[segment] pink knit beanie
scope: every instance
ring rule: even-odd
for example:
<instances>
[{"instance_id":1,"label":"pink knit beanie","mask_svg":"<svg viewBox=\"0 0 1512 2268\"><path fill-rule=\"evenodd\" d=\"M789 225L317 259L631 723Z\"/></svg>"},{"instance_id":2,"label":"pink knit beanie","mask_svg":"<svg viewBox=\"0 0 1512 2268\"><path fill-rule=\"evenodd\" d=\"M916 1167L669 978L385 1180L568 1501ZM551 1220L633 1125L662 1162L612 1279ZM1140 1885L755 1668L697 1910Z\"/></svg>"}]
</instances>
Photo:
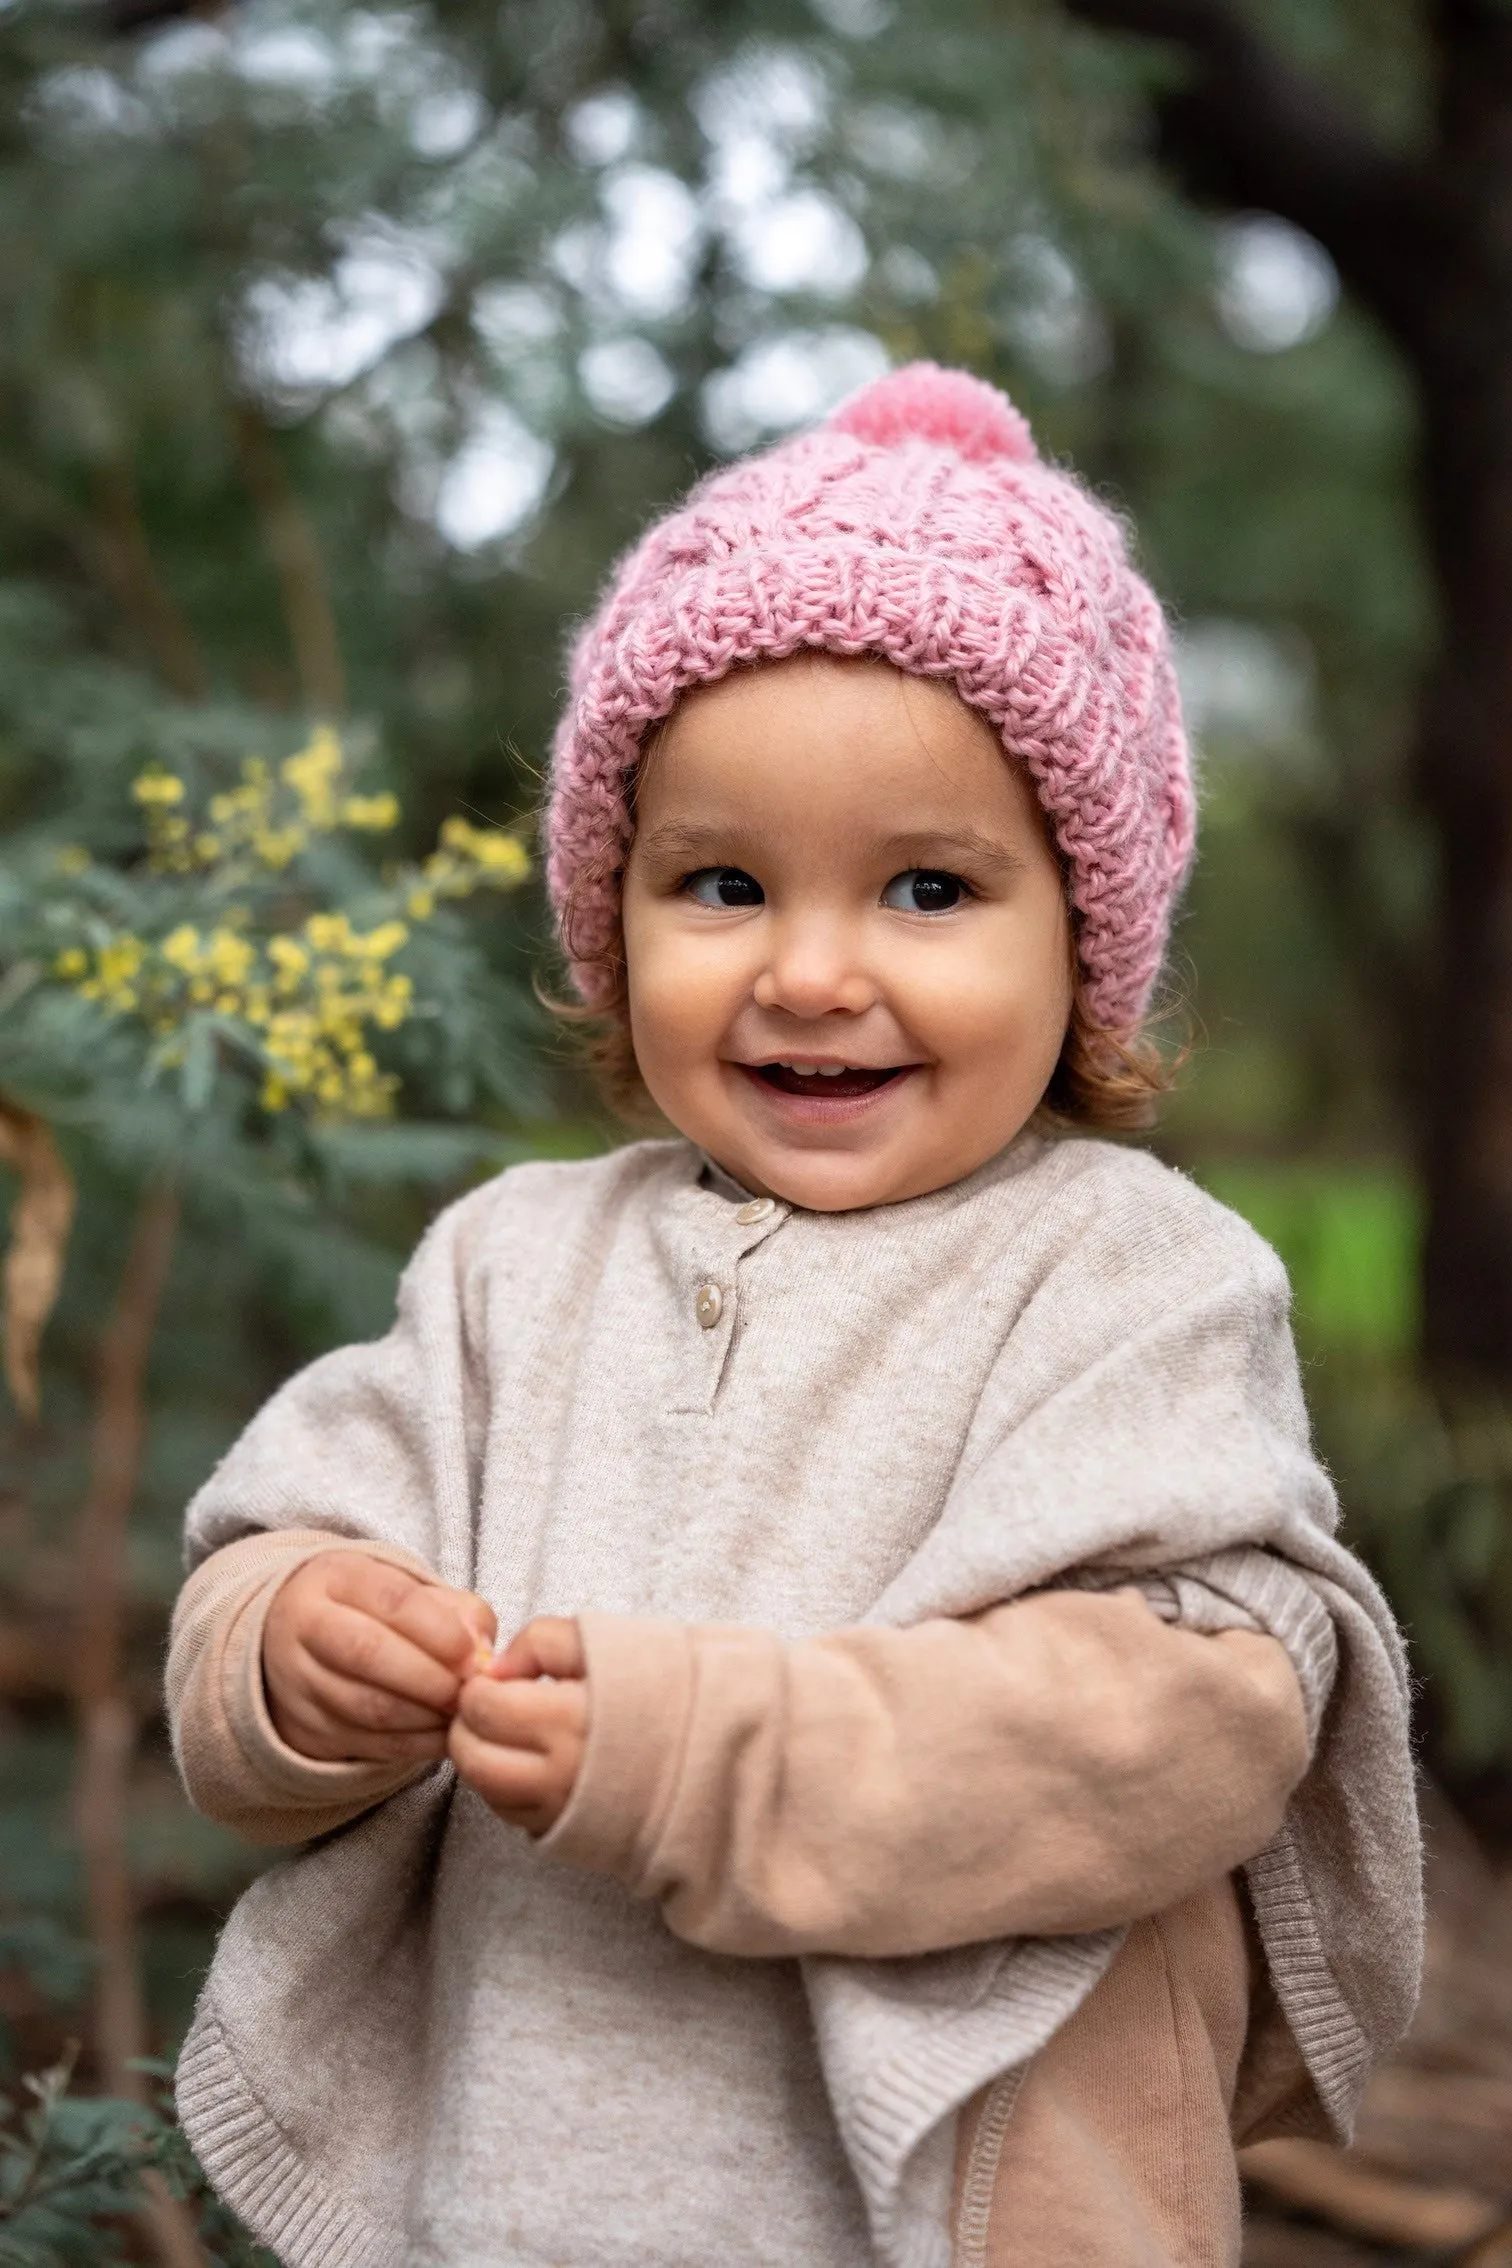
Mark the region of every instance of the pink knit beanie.
<instances>
[{"instance_id":1,"label":"pink knit beanie","mask_svg":"<svg viewBox=\"0 0 1512 2268\"><path fill-rule=\"evenodd\" d=\"M949 678L1026 766L1070 870L1087 1014L1098 1027L1125 1032L1138 1024L1161 965L1174 901L1194 845L1194 795L1167 628L1154 593L1129 563L1121 523L1071 476L1040 461L1026 422L999 391L966 374L919 362L868 386L817 429L710 475L623 559L572 653L569 706L556 735L548 826L548 885L577 986L590 1003L606 999L619 927L620 874L633 832L626 795L648 727L669 715L683 692L745 665L811 648L881 656L914 675Z\"/></svg>"}]
</instances>

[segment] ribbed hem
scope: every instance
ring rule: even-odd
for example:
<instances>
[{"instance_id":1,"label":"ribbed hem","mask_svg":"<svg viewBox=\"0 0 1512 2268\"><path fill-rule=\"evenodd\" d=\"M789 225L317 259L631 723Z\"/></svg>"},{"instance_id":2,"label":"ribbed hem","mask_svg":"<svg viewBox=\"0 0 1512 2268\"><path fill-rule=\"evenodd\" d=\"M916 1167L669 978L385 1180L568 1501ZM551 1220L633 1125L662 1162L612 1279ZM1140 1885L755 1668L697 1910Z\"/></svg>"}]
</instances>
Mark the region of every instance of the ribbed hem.
<instances>
[{"instance_id":1,"label":"ribbed hem","mask_svg":"<svg viewBox=\"0 0 1512 2268\"><path fill-rule=\"evenodd\" d=\"M1290 1824L1285 1821L1275 1837L1245 1868L1255 1919L1276 1994L1328 2123L1339 2140L1347 2142L1375 2054L1328 1962L1305 1872ZM1200 1583L1236 1605L1286 1648L1303 1697L1310 1748L1315 1744L1338 1671L1338 1640L1334 1620L1312 1582L1290 1562L1256 1548L1239 1548L1187 1564L1179 1579Z\"/></svg>"},{"instance_id":2,"label":"ribbed hem","mask_svg":"<svg viewBox=\"0 0 1512 2268\"><path fill-rule=\"evenodd\" d=\"M1134 1586L1163 1621L1205 1634L1239 1627L1273 1636L1286 1649L1300 1687L1310 1752L1315 1744L1338 1669L1338 1643L1333 1618L1311 1581L1294 1565L1258 1548L1245 1546L1210 1554L1168 1571L1132 1576L1119 1569L1097 1568L1075 1571L1066 1579L1067 1587L1103 1591Z\"/></svg>"},{"instance_id":3,"label":"ribbed hem","mask_svg":"<svg viewBox=\"0 0 1512 2268\"><path fill-rule=\"evenodd\" d=\"M1328 2123L1339 2140L1347 2141L1375 2053L1328 1964L1305 1872L1290 1825L1285 1821L1275 1837L1245 1868L1255 1919L1276 1994ZM1240 1547L1186 1563L1175 1576L1185 1622L1202 1627L1202 1609L1188 1595L1197 1586L1233 1606L1287 1649L1302 1694L1310 1750L1316 1742L1338 1671L1338 1640L1334 1620L1312 1582L1292 1563L1256 1547ZM1306 2112L1298 2113L1299 2129L1306 2124Z\"/></svg>"},{"instance_id":4,"label":"ribbed hem","mask_svg":"<svg viewBox=\"0 0 1512 2268\"><path fill-rule=\"evenodd\" d=\"M1321 2103L1339 2141L1347 2142L1352 2134L1355 2111L1373 2060L1372 2046L1356 2020L1327 1962L1299 1854L1289 1826L1284 1823L1277 1836L1245 1869L1256 1922L1276 1993Z\"/></svg>"},{"instance_id":5,"label":"ribbed hem","mask_svg":"<svg viewBox=\"0 0 1512 2268\"><path fill-rule=\"evenodd\" d=\"M217 2194L237 2212L256 2238L276 2252L284 2268L403 2268L402 2233L377 2227L356 2201L331 2195L314 2178L246 2079L208 1994L203 1998L177 2064L176 2099L180 2122Z\"/></svg>"},{"instance_id":6,"label":"ribbed hem","mask_svg":"<svg viewBox=\"0 0 1512 2268\"><path fill-rule=\"evenodd\" d=\"M1127 1932L1119 1927L1072 1938L1021 1941L1006 1957L976 2006L894 2009L906 2035L895 2053L866 2075L840 2111L844 2144L868 2205L873 2243L884 2268L950 2268L952 2245L948 2214L923 2174L926 2142L978 2090L1029 2059L1070 2017L1109 1968Z\"/></svg>"}]
</instances>

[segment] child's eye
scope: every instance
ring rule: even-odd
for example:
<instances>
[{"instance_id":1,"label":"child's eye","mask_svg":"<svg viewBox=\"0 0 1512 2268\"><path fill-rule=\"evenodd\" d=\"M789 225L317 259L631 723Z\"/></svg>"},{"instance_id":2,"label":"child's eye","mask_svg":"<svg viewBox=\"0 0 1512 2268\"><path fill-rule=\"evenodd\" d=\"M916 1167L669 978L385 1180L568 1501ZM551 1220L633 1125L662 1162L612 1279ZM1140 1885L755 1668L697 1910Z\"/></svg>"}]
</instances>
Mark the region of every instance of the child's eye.
<instances>
[{"instance_id":1,"label":"child's eye","mask_svg":"<svg viewBox=\"0 0 1512 2268\"><path fill-rule=\"evenodd\" d=\"M756 879L743 870L731 867L711 867L696 872L687 878L683 888L698 902L713 907L749 907L764 903L764 892Z\"/></svg>"},{"instance_id":2,"label":"child's eye","mask_svg":"<svg viewBox=\"0 0 1512 2268\"><path fill-rule=\"evenodd\" d=\"M893 878L882 892L882 903L891 909L925 913L941 913L955 908L967 893L965 884L955 875L940 870L910 869Z\"/></svg>"}]
</instances>

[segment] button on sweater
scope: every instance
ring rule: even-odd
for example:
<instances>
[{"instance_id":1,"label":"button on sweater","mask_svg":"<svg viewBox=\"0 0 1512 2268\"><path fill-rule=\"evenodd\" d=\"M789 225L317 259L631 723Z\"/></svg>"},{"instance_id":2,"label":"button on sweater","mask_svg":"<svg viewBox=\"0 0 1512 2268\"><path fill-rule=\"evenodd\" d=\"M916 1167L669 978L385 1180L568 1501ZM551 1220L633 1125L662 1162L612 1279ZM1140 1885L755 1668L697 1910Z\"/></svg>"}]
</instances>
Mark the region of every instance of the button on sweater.
<instances>
[{"instance_id":1,"label":"button on sweater","mask_svg":"<svg viewBox=\"0 0 1512 2268\"><path fill-rule=\"evenodd\" d=\"M946 2262L952 2219L958 2110L1031 2062L1119 1958L1124 1924L1243 1860L1269 1975L1270 2034L1254 2042L1254 2084L1296 2124L1342 2126L1371 2056L1406 2019L1416 1965L1415 1850L1400 1657L1377 1594L1332 1538L1332 1498L1308 1451L1277 1265L1242 1225L1150 1159L1098 1144L1027 1139L957 1188L868 1215L762 1214L683 1144L643 1144L587 1166L522 1168L452 1209L416 1256L391 1338L317 1363L270 1405L190 1509L190 1557L204 1564L176 1646L177 1738L191 1781L206 1772L205 1691L244 1711L242 1753L269 1821L352 1822L255 1885L226 1932L181 2069L183 2116L219 2184L290 2262L685 2262ZM506 1629L542 1611L583 1617L596 1715L580 1791L544 1847L503 1826L443 1771L396 1792L370 1769L279 1758L259 1724L252 1629L289 1557L332 1537L373 1544L489 1597ZM1079 1864L1048 1849L1024 1764L1078 1721L1054 1702L1071 1664L1115 1659L1119 1629L1160 1635L1201 1661L1284 1655L1271 1767L1253 1741L1252 1812L1206 1804L1171 1829L1171 1801L1088 1803ZM940 1731L953 1682L969 1700L955 1746Z\"/></svg>"}]
</instances>

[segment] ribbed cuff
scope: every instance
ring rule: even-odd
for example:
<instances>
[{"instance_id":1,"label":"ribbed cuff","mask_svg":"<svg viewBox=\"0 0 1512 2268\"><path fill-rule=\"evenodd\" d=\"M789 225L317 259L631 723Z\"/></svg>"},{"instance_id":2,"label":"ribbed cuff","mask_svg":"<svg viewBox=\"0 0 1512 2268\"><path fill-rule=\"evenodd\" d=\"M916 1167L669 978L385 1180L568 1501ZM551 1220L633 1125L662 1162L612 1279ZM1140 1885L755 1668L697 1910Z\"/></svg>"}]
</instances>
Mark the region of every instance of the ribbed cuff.
<instances>
[{"instance_id":1,"label":"ribbed cuff","mask_svg":"<svg viewBox=\"0 0 1512 2268\"><path fill-rule=\"evenodd\" d=\"M578 1617L587 1663L590 1724L582 1766L565 1810L538 1846L545 1853L581 1867L615 1876L634 1892L643 1889L646 1862L654 1849L681 1770L693 1692L693 1635L687 1625L586 1612Z\"/></svg>"},{"instance_id":2,"label":"ribbed cuff","mask_svg":"<svg viewBox=\"0 0 1512 2268\"><path fill-rule=\"evenodd\" d=\"M1181 1625L1199 1630L1245 1625L1275 1638L1289 1655L1301 1691L1311 1757L1338 1671L1338 1643L1332 1615L1305 1573L1289 1561L1259 1548L1245 1545L1187 1563L1170 1577Z\"/></svg>"}]
</instances>

